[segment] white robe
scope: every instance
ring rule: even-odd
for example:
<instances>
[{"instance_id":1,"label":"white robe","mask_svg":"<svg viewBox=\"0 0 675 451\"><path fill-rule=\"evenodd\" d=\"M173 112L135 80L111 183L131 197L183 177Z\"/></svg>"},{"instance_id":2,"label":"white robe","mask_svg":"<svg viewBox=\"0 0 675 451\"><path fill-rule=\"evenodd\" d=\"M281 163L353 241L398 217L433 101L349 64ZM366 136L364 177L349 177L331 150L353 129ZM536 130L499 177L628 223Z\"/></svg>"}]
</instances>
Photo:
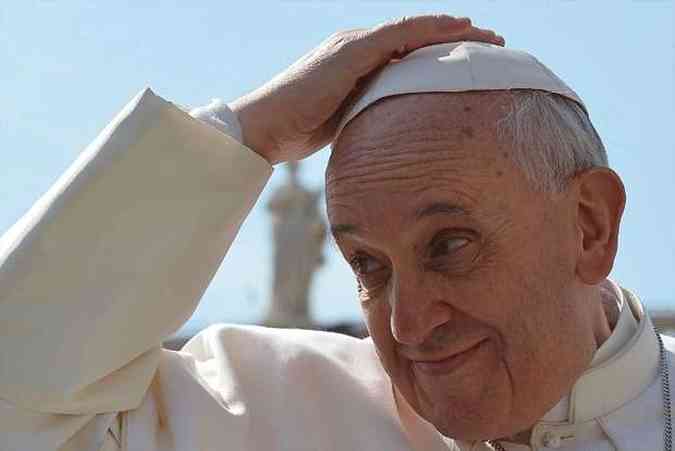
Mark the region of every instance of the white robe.
<instances>
[{"instance_id":1,"label":"white robe","mask_svg":"<svg viewBox=\"0 0 675 451\"><path fill-rule=\"evenodd\" d=\"M178 353L162 349L160 343L190 317L239 228L273 170L265 160L221 131L197 120L146 89L125 108L54 185L0 241L0 451L74 451L313 450L408 451L412 450L485 449L484 445L455 442L440 435L393 394L392 384L379 364L372 342L329 333L230 325L211 326L199 334ZM564 450L654 451L662 449L664 424L657 338L636 296L610 285L623 305L620 322L588 371L578 380L571 393L533 428L531 450L542 450L545 439L557 439ZM531 449L506 443L506 450ZM668 350L675 349L673 340L664 337Z\"/></svg>"}]
</instances>

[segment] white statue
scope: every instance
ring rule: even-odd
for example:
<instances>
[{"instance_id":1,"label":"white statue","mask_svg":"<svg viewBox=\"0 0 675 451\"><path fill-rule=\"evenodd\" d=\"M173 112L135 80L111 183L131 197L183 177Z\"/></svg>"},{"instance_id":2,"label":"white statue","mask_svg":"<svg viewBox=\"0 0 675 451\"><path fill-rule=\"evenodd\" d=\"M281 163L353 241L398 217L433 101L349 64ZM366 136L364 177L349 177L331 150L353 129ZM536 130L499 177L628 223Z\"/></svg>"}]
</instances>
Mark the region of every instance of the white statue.
<instances>
[{"instance_id":1,"label":"white statue","mask_svg":"<svg viewBox=\"0 0 675 451\"><path fill-rule=\"evenodd\" d=\"M298 162L289 162L287 166L289 177L286 183L275 192L268 206L273 218L274 258L274 276L272 288L272 298L265 323L270 326L307 328L313 326L309 313L309 292L313 274L323 262L322 250L326 234L326 228L318 207L320 190L310 191L301 185L298 178Z\"/></svg>"}]
</instances>

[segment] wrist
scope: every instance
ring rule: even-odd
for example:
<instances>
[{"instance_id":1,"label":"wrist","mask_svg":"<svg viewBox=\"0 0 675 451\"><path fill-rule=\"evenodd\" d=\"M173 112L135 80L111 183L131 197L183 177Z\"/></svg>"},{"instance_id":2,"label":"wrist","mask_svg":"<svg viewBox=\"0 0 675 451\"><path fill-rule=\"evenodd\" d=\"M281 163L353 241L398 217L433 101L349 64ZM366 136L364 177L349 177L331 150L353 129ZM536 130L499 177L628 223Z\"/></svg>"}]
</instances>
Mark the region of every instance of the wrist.
<instances>
[{"instance_id":1,"label":"wrist","mask_svg":"<svg viewBox=\"0 0 675 451\"><path fill-rule=\"evenodd\" d=\"M264 115L256 111L252 102L247 101L246 96L232 102L228 105L232 112L237 116L241 132L242 140L243 144L263 157L271 164L275 164L281 162L279 150L273 137L273 133L268 128L269 122Z\"/></svg>"}]
</instances>

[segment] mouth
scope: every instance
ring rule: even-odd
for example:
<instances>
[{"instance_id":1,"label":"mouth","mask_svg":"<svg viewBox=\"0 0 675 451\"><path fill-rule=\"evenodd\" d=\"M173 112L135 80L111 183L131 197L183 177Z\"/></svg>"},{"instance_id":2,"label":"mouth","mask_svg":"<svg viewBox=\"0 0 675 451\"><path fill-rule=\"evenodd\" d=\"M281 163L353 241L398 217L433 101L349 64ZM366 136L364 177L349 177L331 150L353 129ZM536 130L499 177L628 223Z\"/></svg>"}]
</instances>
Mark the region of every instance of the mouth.
<instances>
[{"instance_id":1,"label":"mouth","mask_svg":"<svg viewBox=\"0 0 675 451\"><path fill-rule=\"evenodd\" d=\"M412 362L414 369L427 374L433 375L448 374L457 370L463 366L474 357L481 348L487 343L488 339L486 338L463 350L441 359L433 360L413 360Z\"/></svg>"}]
</instances>

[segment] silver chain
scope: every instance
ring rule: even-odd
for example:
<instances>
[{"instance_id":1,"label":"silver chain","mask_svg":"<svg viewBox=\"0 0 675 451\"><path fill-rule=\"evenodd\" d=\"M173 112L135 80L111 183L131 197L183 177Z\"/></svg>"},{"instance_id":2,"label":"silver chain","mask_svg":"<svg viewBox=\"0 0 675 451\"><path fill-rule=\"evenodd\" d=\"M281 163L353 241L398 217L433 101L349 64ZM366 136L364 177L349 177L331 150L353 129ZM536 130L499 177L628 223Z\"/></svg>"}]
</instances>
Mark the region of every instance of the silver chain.
<instances>
[{"instance_id":1,"label":"silver chain","mask_svg":"<svg viewBox=\"0 0 675 451\"><path fill-rule=\"evenodd\" d=\"M670 375L668 357L662 338L656 328L654 328L659 345L660 357L660 374L662 382L663 406L663 411L665 423L664 430L664 451L672 451L672 426L671 405L670 382ZM488 440L486 443L495 451L506 451L504 447L496 440Z\"/></svg>"},{"instance_id":2,"label":"silver chain","mask_svg":"<svg viewBox=\"0 0 675 451\"><path fill-rule=\"evenodd\" d=\"M655 329L660 349L660 363L662 384L663 404L664 417L665 421L664 432L664 451L672 451L672 428L671 405L670 382L668 355L665 349L662 338L656 329Z\"/></svg>"}]
</instances>

